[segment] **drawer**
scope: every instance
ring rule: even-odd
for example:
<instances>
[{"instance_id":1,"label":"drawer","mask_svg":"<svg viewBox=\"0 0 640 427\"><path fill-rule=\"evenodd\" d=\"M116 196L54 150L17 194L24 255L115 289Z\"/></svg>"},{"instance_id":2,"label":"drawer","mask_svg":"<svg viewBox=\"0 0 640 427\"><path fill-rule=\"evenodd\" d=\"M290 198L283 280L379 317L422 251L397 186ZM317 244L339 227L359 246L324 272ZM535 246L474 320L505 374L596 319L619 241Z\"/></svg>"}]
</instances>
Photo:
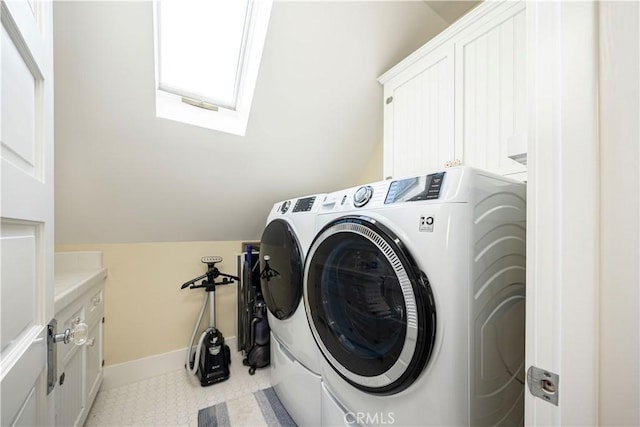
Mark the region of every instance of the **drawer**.
<instances>
[{"instance_id":1,"label":"drawer","mask_svg":"<svg viewBox=\"0 0 640 427\"><path fill-rule=\"evenodd\" d=\"M353 427L361 425L356 423L357 419L355 414L347 410L333 395L327 388L323 382L321 388L322 392L321 405L321 419L322 425L331 426L349 426Z\"/></svg>"},{"instance_id":2,"label":"drawer","mask_svg":"<svg viewBox=\"0 0 640 427\"><path fill-rule=\"evenodd\" d=\"M295 423L300 426L316 426L321 425L321 377L310 371L291 356L289 352L272 333L270 350L271 358L271 379L272 385L279 399ZM300 406L300 396L305 396L305 404Z\"/></svg>"}]
</instances>

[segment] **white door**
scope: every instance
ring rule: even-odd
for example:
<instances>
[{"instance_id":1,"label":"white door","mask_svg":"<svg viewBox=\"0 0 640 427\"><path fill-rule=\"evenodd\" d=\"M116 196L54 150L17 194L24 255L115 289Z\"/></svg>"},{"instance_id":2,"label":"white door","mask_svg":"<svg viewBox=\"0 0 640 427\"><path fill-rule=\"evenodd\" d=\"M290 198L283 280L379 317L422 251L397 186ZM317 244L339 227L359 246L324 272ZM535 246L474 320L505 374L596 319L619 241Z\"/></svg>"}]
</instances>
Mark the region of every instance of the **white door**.
<instances>
[{"instance_id":1,"label":"white door","mask_svg":"<svg viewBox=\"0 0 640 427\"><path fill-rule=\"evenodd\" d=\"M525 425L563 426L576 425L585 426L598 425L598 381L599 345L598 339L600 222L599 209L598 64L597 4L593 2L527 2L528 60L528 117L529 141L527 211L527 296L526 367L536 366L548 373L560 375L545 395L549 401L535 397L527 390L525 401ZM557 404L549 403L557 396Z\"/></svg>"},{"instance_id":2,"label":"white door","mask_svg":"<svg viewBox=\"0 0 640 427\"><path fill-rule=\"evenodd\" d=\"M602 295L613 276L602 277L601 251L603 242L602 226L608 219L602 216L602 197L609 189L603 187L600 129L599 47L598 6L596 2L532 2L527 4L529 76L529 167L527 243L527 366L536 366L559 377L544 395L551 403L527 393L525 408L527 425L563 426L576 425L603 425L600 360L611 348L602 347ZM633 335L634 324L620 325L626 331L621 333L630 348L638 341ZM624 396L633 395L632 389L618 389L617 393ZM637 287L637 282L629 281L625 285Z\"/></svg>"},{"instance_id":3,"label":"white door","mask_svg":"<svg viewBox=\"0 0 640 427\"><path fill-rule=\"evenodd\" d=\"M600 269L601 275L599 325L600 366L599 375L599 426L640 426L640 170L640 143L640 77L640 2L606 1L598 4L599 54L599 75L600 154L601 254Z\"/></svg>"},{"instance_id":4,"label":"white door","mask_svg":"<svg viewBox=\"0 0 640 427\"><path fill-rule=\"evenodd\" d=\"M557 406L526 393L526 425L564 426L575 425L640 425L640 315L638 254L639 248L638 138L640 47L638 28L640 8L636 2L556 2L528 2L527 10L529 73L529 152L527 288L527 366L535 365L559 375Z\"/></svg>"},{"instance_id":5,"label":"white door","mask_svg":"<svg viewBox=\"0 0 640 427\"><path fill-rule=\"evenodd\" d=\"M1 198L1 234L0 337L1 425L54 425L53 393L47 395L47 324L53 317L54 234L53 229L53 80L52 2L37 0L2 0L0 14L2 27L0 52L1 56L0 80Z\"/></svg>"}]
</instances>

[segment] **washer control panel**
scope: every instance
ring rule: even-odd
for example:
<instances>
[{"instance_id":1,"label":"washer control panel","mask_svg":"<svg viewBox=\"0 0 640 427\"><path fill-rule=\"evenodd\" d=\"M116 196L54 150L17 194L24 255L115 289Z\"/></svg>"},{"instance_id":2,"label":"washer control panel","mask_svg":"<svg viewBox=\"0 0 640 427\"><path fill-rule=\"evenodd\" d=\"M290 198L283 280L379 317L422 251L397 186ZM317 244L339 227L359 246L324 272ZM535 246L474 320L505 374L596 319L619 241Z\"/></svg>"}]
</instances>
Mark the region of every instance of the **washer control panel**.
<instances>
[{"instance_id":1,"label":"washer control panel","mask_svg":"<svg viewBox=\"0 0 640 427\"><path fill-rule=\"evenodd\" d=\"M438 199L439 198L446 172L441 172L423 176L414 177L391 182L384 204L388 204Z\"/></svg>"}]
</instances>

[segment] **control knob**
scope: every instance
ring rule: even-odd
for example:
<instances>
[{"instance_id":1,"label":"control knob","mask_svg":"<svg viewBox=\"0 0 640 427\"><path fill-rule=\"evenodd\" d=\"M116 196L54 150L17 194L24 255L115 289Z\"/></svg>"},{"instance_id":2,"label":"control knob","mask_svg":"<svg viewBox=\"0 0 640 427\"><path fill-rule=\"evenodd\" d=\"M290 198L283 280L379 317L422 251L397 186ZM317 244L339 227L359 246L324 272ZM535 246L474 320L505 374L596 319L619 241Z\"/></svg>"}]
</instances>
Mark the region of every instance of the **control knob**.
<instances>
[{"instance_id":1,"label":"control knob","mask_svg":"<svg viewBox=\"0 0 640 427\"><path fill-rule=\"evenodd\" d=\"M354 203L355 207L361 207L365 205L369 202L372 197L373 193L373 188L370 186L362 186L355 192L354 197Z\"/></svg>"},{"instance_id":2,"label":"control knob","mask_svg":"<svg viewBox=\"0 0 640 427\"><path fill-rule=\"evenodd\" d=\"M282 214L286 213L289 209L291 204L291 201L286 201L284 202L283 202L279 209L279 210Z\"/></svg>"}]
</instances>

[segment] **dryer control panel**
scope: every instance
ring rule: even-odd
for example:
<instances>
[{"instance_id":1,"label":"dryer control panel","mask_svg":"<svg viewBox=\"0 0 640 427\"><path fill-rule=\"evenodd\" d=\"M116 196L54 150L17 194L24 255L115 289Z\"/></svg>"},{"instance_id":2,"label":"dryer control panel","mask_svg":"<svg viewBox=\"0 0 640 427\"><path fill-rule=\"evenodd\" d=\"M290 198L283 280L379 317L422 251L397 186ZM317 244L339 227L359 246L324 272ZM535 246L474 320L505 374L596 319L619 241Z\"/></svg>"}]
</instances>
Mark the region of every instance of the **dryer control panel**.
<instances>
[{"instance_id":1,"label":"dryer control panel","mask_svg":"<svg viewBox=\"0 0 640 427\"><path fill-rule=\"evenodd\" d=\"M315 195L312 197L302 198L297 200L295 204L292 212L310 212L316 199Z\"/></svg>"}]
</instances>

